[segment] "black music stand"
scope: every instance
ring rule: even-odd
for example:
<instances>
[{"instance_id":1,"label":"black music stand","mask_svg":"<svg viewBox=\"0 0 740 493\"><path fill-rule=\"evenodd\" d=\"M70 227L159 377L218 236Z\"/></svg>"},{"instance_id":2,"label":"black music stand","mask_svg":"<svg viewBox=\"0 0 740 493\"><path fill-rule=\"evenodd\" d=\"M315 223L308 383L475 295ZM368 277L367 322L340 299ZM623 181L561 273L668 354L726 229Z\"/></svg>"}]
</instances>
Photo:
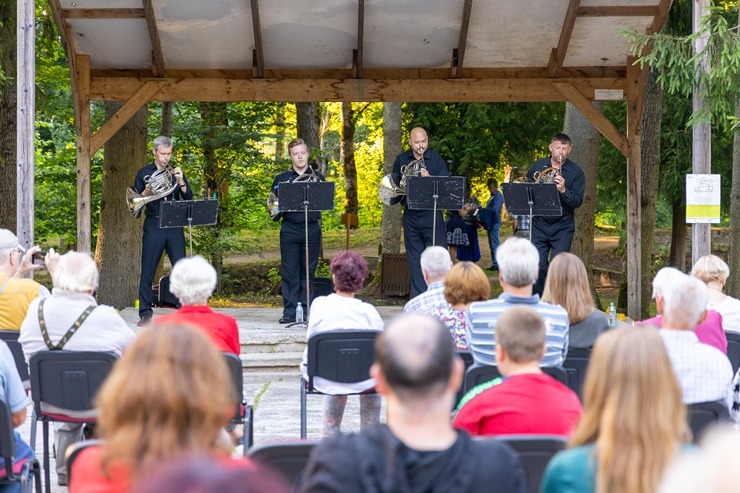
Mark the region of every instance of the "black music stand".
<instances>
[{"instance_id":1,"label":"black music stand","mask_svg":"<svg viewBox=\"0 0 740 493\"><path fill-rule=\"evenodd\" d=\"M559 194L557 187L554 183L517 183L509 182L501 185L507 211L511 215L525 215L529 216L530 225L529 230L529 236L530 242L532 237L532 216L549 217L558 217L562 216L562 207Z\"/></svg>"},{"instance_id":2,"label":"black music stand","mask_svg":"<svg viewBox=\"0 0 740 493\"><path fill-rule=\"evenodd\" d=\"M189 236L190 256L192 256L192 226L199 226L212 225L217 223L219 201L214 199L208 199L204 200L191 200L163 201L160 206L160 215L159 228L175 228L188 226L189 231Z\"/></svg>"},{"instance_id":3,"label":"black music stand","mask_svg":"<svg viewBox=\"0 0 740 493\"><path fill-rule=\"evenodd\" d=\"M287 327L307 325L310 301L310 283L308 233L308 211L317 211L334 210L334 194L335 184L331 182L311 182L305 181L293 183L287 182L278 184L278 205L280 212L304 212L305 252L305 281L306 301L304 322L296 322L288 325Z\"/></svg>"},{"instance_id":4,"label":"black music stand","mask_svg":"<svg viewBox=\"0 0 740 493\"><path fill-rule=\"evenodd\" d=\"M462 208L465 200L465 178L458 176L408 176L407 181L407 208L414 210L434 210L432 246L436 239L436 214L439 209L458 210Z\"/></svg>"}]
</instances>

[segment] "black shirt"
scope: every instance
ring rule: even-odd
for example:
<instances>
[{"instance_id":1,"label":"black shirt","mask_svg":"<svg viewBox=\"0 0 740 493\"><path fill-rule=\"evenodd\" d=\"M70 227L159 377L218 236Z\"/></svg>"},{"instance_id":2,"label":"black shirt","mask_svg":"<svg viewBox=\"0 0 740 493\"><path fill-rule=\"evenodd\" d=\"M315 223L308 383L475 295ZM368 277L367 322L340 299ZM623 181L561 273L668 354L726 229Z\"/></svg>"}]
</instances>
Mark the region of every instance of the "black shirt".
<instances>
[{"instance_id":1,"label":"black shirt","mask_svg":"<svg viewBox=\"0 0 740 493\"><path fill-rule=\"evenodd\" d=\"M192 191L183 173L183 179L186 186L185 193L179 186L175 188L173 192L161 199L147 203L145 207L145 215L148 216L158 217L160 212L160 205L162 201L171 200L191 200L193 196ZM143 192L147 184L144 177L150 176L156 172L157 168L156 164L153 162L139 170L136 176L134 186L135 191L140 194ZM171 185L176 185L176 179L173 175L170 181Z\"/></svg>"},{"instance_id":2,"label":"black shirt","mask_svg":"<svg viewBox=\"0 0 740 493\"><path fill-rule=\"evenodd\" d=\"M449 172L446 163L440 155L428 149L423 154L424 165L431 176L449 176ZM400 184L401 174L401 168L410 163L417 160L410 148L396 157L393 168L393 178L396 184ZM407 202L405 194L400 199L401 204L407 208Z\"/></svg>"},{"instance_id":3,"label":"black shirt","mask_svg":"<svg viewBox=\"0 0 740 493\"><path fill-rule=\"evenodd\" d=\"M301 175L292 168L290 170L276 176L271 186L271 190L277 197L278 194L279 183L291 183L297 179ZM272 218L275 222L281 218L287 222L303 224L305 219L304 212L280 212ZM317 222L321 217L321 211L308 211L308 222ZM318 181L325 181L324 177L320 173L313 171L318 179ZM311 173L312 171L306 171L306 173Z\"/></svg>"},{"instance_id":4,"label":"black shirt","mask_svg":"<svg viewBox=\"0 0 740 493\"><path fill-rule=\"evenodd\" d=\"M583 196L585 192L585 176L579 165L567 158L562 165L560 171L565 181L565 192L559 193L564 216L572 216L576 208L580 207L583 202ZM536 161L530 168L527 174L528 179L534 182L534 174L552 166L550 156Z\"/></svg>"}]
</instances>

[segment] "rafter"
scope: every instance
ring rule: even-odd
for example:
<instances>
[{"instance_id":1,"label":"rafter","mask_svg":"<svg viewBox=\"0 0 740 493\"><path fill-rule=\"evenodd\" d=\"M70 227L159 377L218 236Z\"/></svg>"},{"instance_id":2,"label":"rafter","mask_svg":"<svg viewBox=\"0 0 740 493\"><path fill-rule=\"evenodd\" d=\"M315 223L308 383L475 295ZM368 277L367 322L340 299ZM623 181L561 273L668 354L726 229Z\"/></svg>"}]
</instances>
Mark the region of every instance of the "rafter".
<instances>
[{"instance_id":1,"label":"rafter","mask_svg":"<svg viewBox=\"0 0 740 493\"><path fill-rule=\"evenodd\" d=\"M654 18L651 26L649 30L647 34L659 32L662 28L664 24L667 19L673 0L661 0L658 6L658 12Z\"/></svg>"},{"instance_id":2,"label":"rafter","mask_svg":"<svg viewBox=\"0 0 740 493\"><path fill-rule=\"evenodd\" d=\"M353 77L358 79L363 77L363 56L364 34L364 0L358 0L358 17L357 40L357 48L353 52Z\"/></svg>"},{"instance_id":3,"label":"rafter","mask_svg":"<svg viewBox=\"0 0 740 493\"><path fill-rule=\"evenodd\" d=\"M591 6L578 8L577 15L584 17L588 16L603 17L651 17L657 15L660 7L656 5L643 5L625 6Z\"/></svg>"},{"instance_id":4,"label":"rafter","mask_svg":"<svg viewBox=\"0 0 740 493\"><path fill-rule=\"evenodd\" d=\"M152 0L142 0L152 48L154 70L154 74L158 77L164 77L165 66L157 24L152 5Z\"/></svg>"},{"instance_id":5,"label":"rafter","mask_svg":"<svg viewBox=\"0 0 740 493\"><path fill-rule=\"evenodd\" d=\"M470 22L472 7L472 0L465 0L463 7L463 12L462 16L457 50L453 55L453 63L451 69L452 77L461 78L464 65L464 59L467 42L468 31Z\"/></svg>"},{"instance_id":6,"label":"rafter","mask_svg":"<svg viewBox=\"0 0 740 493\"><path fill-rule=\"evenodd\" d=\"M548 70L550 77L558 77L565 58L572 34L581 0L570 0L559 38L558 46L552 50L550 60L548 66Z\"/></svg>"},{"instance_id":7,"label":"rafter","mask_svg":"<svg viewBox=\"0 0 740 493\"><path fill-rule=\"evenodd\" d=\"M67 9L61 10L60 14L63 19L128 19L145 18L145 12L143 8L122 8L118 9L110 8L96 8L94 9Z\"/></svg>"},{"instance_id":8,"label":"rafter","mask_svg":"<svg viewBox=\"0 0 740 493\"><path fill-rule=\"evenodd\" d=\"M261 27L261 21L259 11L259 5L258 0L250 0L252 23L255 47L253 51L253 76L259 78L264 78L264 54Z\"/></svg>"}]
</instances>

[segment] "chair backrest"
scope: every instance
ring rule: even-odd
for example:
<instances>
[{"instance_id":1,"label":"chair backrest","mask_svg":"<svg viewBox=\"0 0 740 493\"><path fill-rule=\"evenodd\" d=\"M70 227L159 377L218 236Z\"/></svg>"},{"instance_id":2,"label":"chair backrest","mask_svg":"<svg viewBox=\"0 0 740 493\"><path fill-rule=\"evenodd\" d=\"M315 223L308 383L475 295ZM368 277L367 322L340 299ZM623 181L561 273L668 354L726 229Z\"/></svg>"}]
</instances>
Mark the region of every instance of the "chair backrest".
<instances>
[{"instance_id":1,"label":"chair backrest","mask_svg":"<svg viewBox=\"0 0 740 493\"><path fill-rule=\"evenodd\" d=\"M331 295L334 291L333 281L331 277L315 277L314 281L313 290L313 297L326 296Z\"/></svg>"},{"instance_id":2,"label":"chair backrest","mask_svg":"<svg viewBox=\"0 0 740 493\"><path fill-rule=\"evenodd\" d=\"M698 442L708 427L713 424L730 421L730 415L726 403L719 401L708 401L710 402L695 403L687 406L687 417L693 436L694 443Z\"/></svg>"},{"instance_id":3,"label":"chair backrest","mask_svg":"<svg viewBox=\"0 0 740 493\"><path fill-rule=\"evenodd\" d=\"M5 401L0 400L0 455L3 458L5 466L5 477L9 481L15 481L15 476L13 472L13 458L15 454L15 442L10 409Z\"/></svg>"},{"instance_id":4,"label":"chair backrest","mask_svg":"<svg viewBox=\"0 0 740 493\"><path fill-rule=\"evenodd\" d=\"M727 340L727 355L732 365L733 370L733 374L737 373L737 372L740 367L740 333L732 331L725 331L726 336Z\"/></svg>"},{"instance_id":5,"label":"chair backrest","mask_svg":"<svg viewBox=\"0 0 740 493\"><path fill-rule=\"evenodd\" d=\"M472 354L469 350L456 350L455 354L462 359L466 373L469 368L473 366L474 362ZM464 382L461 386L456 395L455 401L453 405L453 409L457 408L458 405L464 396L466 392Z\"/></svg>"},{"instance_id":6,"label":"chair backrest","mask_svg":"<svg viewBox=\"0 0 740 493\"><path fill-rule=\"evenodd\" d=\"M238 420L241 416L241 409L243 398L243 367L240 357L232 353L226 352L222 353L227 364L234 388L235 396L235 409L233 418Z\"/></svg>"},{"instance_id":7,"label":"chair backrest","mask_svg":"<svg viewBox=\"0 0 740 493\"><path fill-rule=\"evenodd\" d=\"M319 442L303 440L296 442L277 443L259 446L252 448L248 454L250 458L265 465L282 476L288 483L293 485L293 490L297 491L310 457L311 452Z\"/></svg>"},{"instance_id":8,"label":"chair backrest","mask_svg":"<svg viewBox=\"0 0 740 493\"><path fill-rule=\"evenodd\" d=\"M569 348L563 366L568 376L568 386L575 391L582 400L583 397L582 393L587 369L592 349L574 348Z\"/></svg>"},{"instance_id":9,"label":"chair backrest","mask_svg":"<svg viewBox=\"0 0 740 493\"><path fill-rule=\"evenodd\" d=\"M41 351L33 355L30 360L30 371L32 396L37 417L43 414L41 407L42 403L72 411L85 411L94 409L94 400L95 396L110 372L118 357L113 353L103 352L73 351L56 350L52 351Z\"/></svg>"},{"instance_id":10,"label":"chair backrest","mask_svg":"<svg viewBox=\"0 0 740 493\"><path fill-rule=\"evenodd\" d=\"M509 435L505 436L499 436L493 439L504 442L513 448L519 457L527 479L527 489L528 493L538 493L545 469L548 463L557 452L564 449L567 443L567 439L561 436L541 435Z\"/></svg>"},{"instance_id":11,"label":"chair backrest","mask_svg":"<svg viewBox=\"0 0 740 493\"><path fill-rule=\"evenodd\" d=\"M361 382L370 378L369 370L374 361L374 343L379 332L372 330L338 330L315 333L308 339L307 360L307 373L309 390L313 390L313 378L317 376L329 380L342 383L350 383Z\"/></svg>"},{"instance_id":12,"label":"chair backrest","mask_svg":"<svg viewBox=\"0 0 740 493\"><path fill-rule=\"evenodd\" d=\"M465 394L476 386L494 379L500 377L501 375L497 367L490 365L474 365L466 371L464 379ZM568 385L568 376L564 368L559 366L551 367L540 367L544 373L549 375L565 385Z\"/></svg>"},{"instance_id":13,"label":"chair backrest","mask_svg":"<svg viewBox=\"0 0 740 493\"><path fill-rule=\"evenodd\" d=\"M20 332L16 330L0 330L0 338L6 342L13 356L15 364L21 379L25 386L27 387L30 379L28 367L22 349L22 347L18 340Z\"/></svg>"}]
</instances>

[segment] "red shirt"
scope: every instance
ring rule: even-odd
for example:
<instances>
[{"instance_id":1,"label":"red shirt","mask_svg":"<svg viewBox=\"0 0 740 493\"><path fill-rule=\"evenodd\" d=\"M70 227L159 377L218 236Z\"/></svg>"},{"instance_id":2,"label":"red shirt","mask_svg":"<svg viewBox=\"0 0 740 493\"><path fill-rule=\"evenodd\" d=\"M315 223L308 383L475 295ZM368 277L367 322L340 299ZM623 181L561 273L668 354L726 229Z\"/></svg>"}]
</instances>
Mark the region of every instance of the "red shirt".
<instances>
[{"instance_id":1,"label":"red shirt","mask_svg":"<svg viewBox=\"0 0 740 493\"><path fill-rule=\"evenodd\" d=\"M582 406L578 397L572 390L548 375L541 373L516 375L506 378L500 383L485 390L467 402L458 412L453 423L456 428L464 430L475 436L488 435L529 434L544 434L570 437L582 414Z\"/></svg>"},{"instance_id":2,"label":"red shirt","mask_svg":"<svg viewBox=\"0 0 740 493\"><path fill-rule=\"evenodd\" d=\"M193 325L203 330L214 342L219 349L224 352L229 352L240 355L240 345L239 334L236 320L233 317L215 312L210 307L203 305L188 305L182 307L173 313L161 316L156 319L154 323L161 324L172 324L183 323Z\"/></svg>"}]
</instances>

